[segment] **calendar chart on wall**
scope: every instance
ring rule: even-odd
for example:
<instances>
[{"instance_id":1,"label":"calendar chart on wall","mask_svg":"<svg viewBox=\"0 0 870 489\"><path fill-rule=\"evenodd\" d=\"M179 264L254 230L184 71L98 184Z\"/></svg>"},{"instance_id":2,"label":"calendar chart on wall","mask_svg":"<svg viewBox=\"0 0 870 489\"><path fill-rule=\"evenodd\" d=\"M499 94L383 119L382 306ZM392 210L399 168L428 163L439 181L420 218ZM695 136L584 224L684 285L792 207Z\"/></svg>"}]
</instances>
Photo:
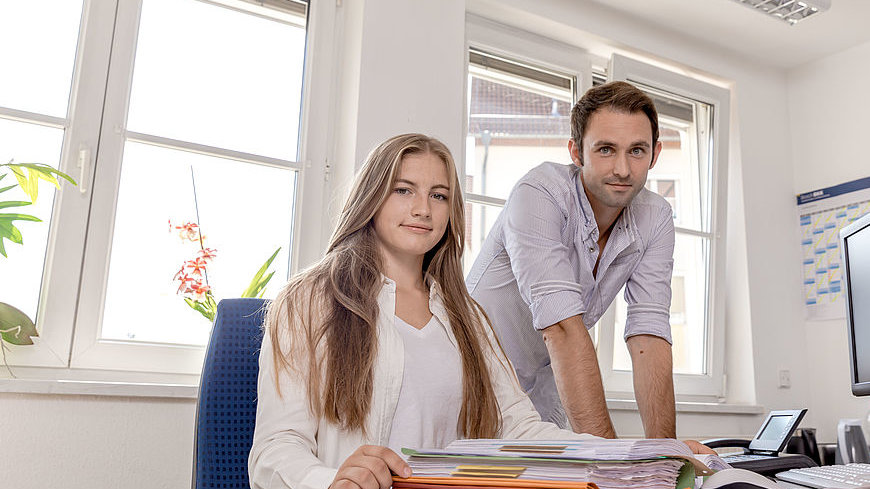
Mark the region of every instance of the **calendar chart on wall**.
<instances>
[{"instance_id":1,"label":"calendar chart on wall","mask_svg":"<svg viewBox=\"0 0 870 489\"><path fill-rule=\"evenodd\" d=\"M870 211L870 177L867 177L826 188L803 193L797 196L797 202L800 225L803 275L802 273L806 319L835 319L845 317L845 308L840 251L839 246L839 230L844 226L854 221Z\"/></svg>"}]
</instances>

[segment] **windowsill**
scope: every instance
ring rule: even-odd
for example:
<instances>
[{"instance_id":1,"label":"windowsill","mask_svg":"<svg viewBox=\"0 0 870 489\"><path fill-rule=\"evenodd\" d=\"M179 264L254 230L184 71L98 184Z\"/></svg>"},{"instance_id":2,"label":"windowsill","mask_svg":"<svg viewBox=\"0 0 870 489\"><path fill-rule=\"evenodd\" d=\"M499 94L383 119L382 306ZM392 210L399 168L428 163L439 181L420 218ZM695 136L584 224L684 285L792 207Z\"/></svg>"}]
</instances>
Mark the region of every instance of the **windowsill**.
<instances>
[{"instance_id":1,"label":"windowsill","mask_svg":"<svg viewBox=\"0 0 870 489\"><path fill-rule=\"evenodd\" d=\"M738 414L753 415L764 414L766 411L763 406L748 404L735 404L712 402L682 401L676 401L676 413L701 413L724 414ZM607 399L607 405L609 410L614 411L638 411L636 400L631 399Z\"/></svg>"},{"instance_id":2,"label":"windowsill","mask_svg":"<svg viewBox=\"0 0 870 489\"><path fill-rule=\"evenodd\" d=\"M0 379L0 393L21 393L55 395L81 395L152 398L196 399L198 394L198 385L148 383L118 382L73 380L13 379Z\"/></svg>"},{"instance_id":3,"label":"windowsill","mask_svg":"<svg viewBox=\"0 0 870 489\"><path fill-rule=\"evenodd\" d=\"M134 382L117 382L74 380L10 379L0 379L0 393L21 393L55 395L81 395L152 398L197 399L198 385ZM685 401L677 401L676 406L677 413L703 413L756 415L765 413L764 407L756 405ZM625 399L607 399L608 410L619 411L637 411L637 404L635 400Z\"/></svg>"}]
</instances>

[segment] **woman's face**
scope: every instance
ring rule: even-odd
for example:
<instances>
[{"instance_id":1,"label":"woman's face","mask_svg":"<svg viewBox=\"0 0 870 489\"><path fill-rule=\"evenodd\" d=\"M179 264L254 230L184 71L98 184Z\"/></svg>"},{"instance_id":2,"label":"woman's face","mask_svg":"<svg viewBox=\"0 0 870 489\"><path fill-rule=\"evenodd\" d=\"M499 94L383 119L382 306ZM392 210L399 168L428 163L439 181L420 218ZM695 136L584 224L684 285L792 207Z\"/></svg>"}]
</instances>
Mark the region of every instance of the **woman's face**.
<instances>
[{"instance_id":1,"label":"woman's face","mask_svg":"<svg viewBox=\"0 0 870 489\"><path fill-rule=\"evenodd\" d=\"M429 153L418 153L405 156L400 163L398 175L389 195L373 218L378 243L385 260L406 261L410 259L422 261L423 255L434 247L444 235L448 223L450 211L450 181L448 177L447 165L436 155Z\"/></svg>"}]
</instances>

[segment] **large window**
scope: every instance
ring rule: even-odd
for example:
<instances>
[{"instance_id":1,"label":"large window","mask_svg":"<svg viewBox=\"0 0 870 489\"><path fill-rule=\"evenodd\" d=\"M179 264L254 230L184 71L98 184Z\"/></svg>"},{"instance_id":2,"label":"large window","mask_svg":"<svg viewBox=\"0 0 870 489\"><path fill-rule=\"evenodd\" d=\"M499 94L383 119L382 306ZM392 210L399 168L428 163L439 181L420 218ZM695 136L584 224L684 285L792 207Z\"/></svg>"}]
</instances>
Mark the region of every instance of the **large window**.
<instances>
[{"instance_id":1,"label":"large window","mask_svg":"<svg viewBox=\"0 0 870 489\"><path fill-rule=\"evenodd\" d=\"M653 98L659 114L660 136L663 148L655 168L649 174L647 188L663 196L672 207L676 235L670 319L673 342L675 385L678 394L719 397L723 395L724 307L724 275L725 183L727 176L727 151L729 107L729 94L727 90L614 54L608 78L626 80L636 85ZM619 293L608 311L599 322L600 334L599 356L606 385L613 391L630 391L631 360L623 339L626 310L623 294Z\"/></svg>"},{"instance_id":2,"label":"large window","mask_svg":"<svg viewBox=\"0 0 870 489\"><path fill-rule=\"evenodd\" d=\"M466 225L467 250L465 255L466 267L470 267L500 212L515 182L532 168L544 161L571 163L565 143L570 134L570 112L574 97L574 78L544 71L471 49L468 82L469 113L466 146L465 189L469 209Z\"/></svg>"},{"instance_id":3,"label":"large window","mask_svg":"<svg viewBox=\"0 0 870 489\"><path fill-rule=\"evenodd\" d=\"M41 187L37 205L28 211L44 221L19 224L25 244L7 244L8 258L0 257L0 299L34 319L40 335L33 346L12 348L8 359L15 365L197 374L209 332L214 303L224 297L239 297L270 257L267 274L275 272L262 294L270 298L287 279L299 224L298 195L302 166L303 74L306 46L307 4L303 1L190 0L20 1L0 4L0 63L9 68L0 83L0 159L5 162L41 162L60 168L78 181L78 188L63 184L55 196L50 185Z\"/></svg>"},{"instance_id":4,"label":"large window","mask_svg":"<svg viewBox=\"0 0 870 489\"><path fill-rule=\"evenodd\" d=\"M663 150L656 166L650 173L645 187L662 196L671 205L676 232L675 256L670 317L677 393L687 396L717 397L723 395L723 314L722 287L724 260L724 184L726 177L728 103L727 90L615 55L608 72L584 77L596 84L612 79L627 79L649 94L657 105ZM475 23L469 22L468 115L465 167L465 187L468 205L466 228L466 270L471 266L514 184L523 174L544 160L570 164L566 143L570 136L570 111L576 97L585 90L571 70L553 69L546 61L546 50L530 50L490 33L487 39L494 39L503 50L494 54L493 45L474 43ZM632 392L631 361L623 338L626 310L622 291L591 333L596 343L606 390L616 394Z\"/></svg>"},{"instance_id":5,"label":"large window","mask_svg":"<svg viewBox=\"0 0 870 489\"><path fill-rule=\"evenodd\" d=\"M63 143L72 125L67 113L82 10L82 1L58 0L51 2L3 2L0 6L0 61L4 74L0 79L0 164L41 162L57 168L60 162ZM6 256L0 256L0 301L18 309L30 319L35 319L40 311L40 294L43 266L49 241L54 200L51 186L43 183L41 196L32 205L4 207L3 214L24 214L36 217L43 222L20 220L0 222L13 225L21 234L22 245L7 240L3 247ZM16 186L0 194L0 202L27 202L31 200L20 187ZM7 188L16 183L12 173L5 169L0 174L5 176L0 188ZM51 11L52 15L46 16L45 11Z\"/></svg>"}]
</instances>

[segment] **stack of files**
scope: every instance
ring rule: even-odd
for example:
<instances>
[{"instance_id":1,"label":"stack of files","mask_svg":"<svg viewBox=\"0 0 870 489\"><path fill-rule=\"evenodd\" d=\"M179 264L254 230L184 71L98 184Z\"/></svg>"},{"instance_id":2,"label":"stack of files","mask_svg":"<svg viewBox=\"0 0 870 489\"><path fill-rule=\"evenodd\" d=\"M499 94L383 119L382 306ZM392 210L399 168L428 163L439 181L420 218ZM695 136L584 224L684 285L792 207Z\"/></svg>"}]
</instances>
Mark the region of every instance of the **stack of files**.
<instances>
[{"instance_id":1,"label":"stack of files","mask_svg":"<svg viewBox=\"0 0 870 489\"><path fill-rule=\"evenodd\" d=\"M407 479L394 477L393 489L626 489L692 489L695 485L695 477L713 473L704 464L696 460L687 446L676 440L661 439L649 440L550 440L546 441L477 439L479 440L457 440L443 449L402 450L407 457L414 476Z\"/></svg>"}]
</instances>

